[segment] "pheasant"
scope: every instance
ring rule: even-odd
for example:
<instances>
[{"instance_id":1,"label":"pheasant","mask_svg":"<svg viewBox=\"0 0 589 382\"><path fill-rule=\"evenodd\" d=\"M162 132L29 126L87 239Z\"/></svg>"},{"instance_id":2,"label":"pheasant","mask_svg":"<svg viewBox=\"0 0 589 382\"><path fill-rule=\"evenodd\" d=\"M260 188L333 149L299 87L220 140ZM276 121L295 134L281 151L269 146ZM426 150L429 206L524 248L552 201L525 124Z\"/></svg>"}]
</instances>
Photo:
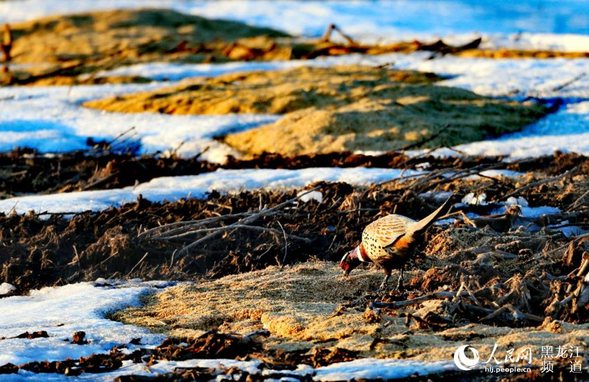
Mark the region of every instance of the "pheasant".
<instances>
[{"instance_id":1,"label":"pheasant","mask_svg":"<svg viewBox=\"0 0 589 382\"><path fill-rule=\"evenodd\" d=\"M416 246L429 226L440 217L450 204L450 197L439 208L423 219L416 221L403 215L393 214L385 216L371 223L363 230L361 243L356 248L344 255L339 265L347 275L363 262L373 262L385 271L385 277L379 288L384 290L393 269L399 269L400 273L397 285L397 290L401 286L403 274L403 267L406 262L413 254Z\"/></svg>"}]
</instances>

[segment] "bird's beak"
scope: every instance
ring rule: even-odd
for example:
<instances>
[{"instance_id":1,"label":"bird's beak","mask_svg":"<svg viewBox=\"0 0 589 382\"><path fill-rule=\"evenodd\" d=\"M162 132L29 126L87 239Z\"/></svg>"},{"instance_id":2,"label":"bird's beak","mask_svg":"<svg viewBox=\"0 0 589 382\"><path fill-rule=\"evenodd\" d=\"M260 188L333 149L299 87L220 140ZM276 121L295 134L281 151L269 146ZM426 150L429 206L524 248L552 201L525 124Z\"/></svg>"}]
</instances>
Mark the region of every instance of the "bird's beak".
<instances>
[{"instance_id":1,"label":"bird's beak","mask_svg":"<svg viewBox=\"0 0 589 382\"><path fill-rule=\"evenodd\" d=\"M345 277L348 277L350 275L350 271L348 270L344 270L343 273Z\"/></svg>"}]
</instances>

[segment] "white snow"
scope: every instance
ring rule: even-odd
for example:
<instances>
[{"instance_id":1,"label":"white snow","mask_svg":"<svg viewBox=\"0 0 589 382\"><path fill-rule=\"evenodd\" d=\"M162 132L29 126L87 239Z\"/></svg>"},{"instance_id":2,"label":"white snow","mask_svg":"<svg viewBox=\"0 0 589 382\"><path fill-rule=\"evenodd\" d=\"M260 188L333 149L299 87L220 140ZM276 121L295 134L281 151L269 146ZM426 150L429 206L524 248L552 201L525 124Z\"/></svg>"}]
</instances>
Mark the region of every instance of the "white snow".
<instances>
[{"instance_id":1,"label":"white snow","mask_svg":"<svg viewBox=\"0 0 589 382\"><path fill-rule=\"evenodd\" d=\"M589 155L589 100L579 103L566 105L558 111L516 133L504 135L498 139L476 142L455 146L456 150L471 155L500 155L505 156L512 160L553 154L557 150L568 152L573 152ZM432 155L447 156L456 156L458 152L445 149L441 149L433 151ZM412 152L416 154L421 152Z\"/></svg>"},{"instance_id":2,"label":"white snow","mask_svg":"<svg viewBox=\"0 0 589 382\"><path fill-rule=\"evenodd\" d=\"M99 72L97 77L120 76L140 76L159 81L175 81L187 78L205 76L212 77L234 72L265 71L278 70L316 64L323 61L319 60L294 60L290 61L254 62L234 62L214 64L195 64L173 63L144 63L120 67L110 70Z\"/></svg>"},{"instance_id":3,"label":"white snow","mask_svg":"<svg viewBox=\"0 0 589 382\"><path fill-rule=\"evenodd\" d=\"M472 205L484 205L488 204L486 200L487 196L485 193L478 194L478 195L472 192L463 197L461 201L463 204Z\"/></svg>"},{"instance_id":4,"label":"white snow","mask_svg":"<svg viewBox=\"0 0 589 382\"><path fill-rule=\"evenodd\" d=\"M16 289L13 285L12 285L8 283L4 282L0 284L0 297L13 293Z\"/></svg>"},{"instance_id":5,"label":"white snow","mask_svg":"<svg viewBox=\"0 0 589 382\"><path fill-rule=\"evenodd\" d=\"M31 210L38 212L60 213L102 210L112 206L117 206L135 201L140 195L151 201L173 201L189 197L201 198L211 191L228 192L263 188L269 189L301 187L317 181L345 182L358 185L374 183L420 174L420 172L409 170L371 168L308 168L299 170L269 169L221 170L193 176L163 177L132 187L117 189L26 196L0 200L0 212L9 213L25 213Z\"/></svg>"},{"instance_id":6,"label":"white snow","mask_svg":"<svg viewBox=\"0 0 589 382\"><path fill-rule=\"evenodd\" d=\"M134 338L140 338L143 345L160 344L164 336L151 333L145 329L116 322L104 318L105 313L128 306L138 305L140 296L153 289L149 283L138 283L124 284L117 287L98 287L86 282L57 287L50 287L32 291L29 296L16 296L0 299L0 337L8 337L1 340L0 365L8 363L19 364L33 361L73 359L97 353L106 353L115 345L126 344ZM8 338L27 332L32 332L44 330L49 334L49 338L25 339ZM72 344L68 341L76 331L85 331L89 344L85 345Z\"/></svg>"},{"instance_id":7,"label":"white snow","mask_svg":"<svg viewBox=\"0 0 589 382\"><path fill-rule=\"evenodd\" d=\"M548 98L555 97L589 99L589 77L587 71L589 64L589 59L536 59L532 58L516 59L463 58L450 55L433 59L426 59L431 56L423 51L412 55L396 55L392 57L395 68L419 70L453 77L440 84L468 89L482 95L519 98L533 97ZM569 81L571 84L565 87Z\"/></svg>"},{"instance_id":8,"label":"white snow","mask_svg":"<svg viewBox=\"0 0 589 382\"><path fill-rule=\"evenodd\" d=\"M433 373L438 373L448 371L456 371L457 369L453 362L442 361L434 362L427 362L404 360L382 359L374 359L368 358L348 362L338 363L316 369L314 380L323 381L344 381L364 379L396 379L405 378L414 375L419 375L421 376Z\"/></svg>"},{"instance_id":9,"label":"white snow","mask_svg":"<svg viewBox=\"0 0 589 382\"><path fill-rule=\"evenodd\" d=\"M141 153L167 152L177 150L177 154L183 156L193 156L208 148L202 158L214 161L224 161L226 155L235 153L230 148L211 139L216 135L250 128L277 120L276 116L260 115L188 116L180 116L150 113L129 114L104 112L81 107L80 104L86 100L151 89L163 86L160 84L148 85L112 85L61 87L38 87L0 88L0 151L8 151L16 147L29 147L36 148L43 152L61 152L88 149L86 138L110 140L134 127L132 139L141 144Z\"/></svg>"},{"instance_id":10,"label":"white snow","mask_svg":"<svg viewBox=\"0 0 589 382\"><path fill-rule=\"evenodd\" d=\"M306 203L312 200L313 200L319 203L322 203L323 199L323 194L319 191L313 191L309 192L305 191L301 191L296 195L298 196L300 201L304 203Z\"/></svg>"},{"instance_id":11,"label":"white snow","mask_svg":"<svg viewBox=\"0 0 589 382\"><path fill-rule=\"evenodd\" d=\"M547 215L551 215L560 214L560 209L555 207L548 206L544 206L532 207L520 205L521 211L521 216L525 218L538 218ZM505 205L499 208L492 211L492 214L501 214L505 213L506 209L507 203Z\"/></svg>"},{"instance_id":12,"label":"white snow","mask_svg":"<svg viewBox=\"0 0 589 382\"><path fill-rule=\"evenodd\" d=\"M233 63L214 66L207 64L145 64L117 69L110 73L125 74L140 73L160 79L168 77L178 79L188 76L216 75L228 72L264 69L274 70L301 65L321 66L356 63L368 65L391 63L398 68L430 71L455 77L444 81L440 85L463 87L484 95L523 99L529 96L547 98L563 98L567 103L558 111L514 134L508 134L497 139L460 145L455 148L469 155L502 155L514 159L552 154L556 150L589 154L589 76L586 72L589 65L589 59L566 60L562 59L548 60L529 59L515 60L465 59L450 56L428 61L425 53L409 55L394 54L370 57L355 55L306 61L265 63ZM132 126L136 128L143 152L168 151L179 147L179 154L185 156L193 155L210 146L203 158L222 162L227 154L236 154L229 148L211 139L212 136L235 130L245 129L277 120L277 116L232 115L224 116L173 116L157 114L121 114L100 112L79 107L78 103L86 99L152 88L159 85L82 86L74 89L67 88L0 89L0 150L26 145L46 151L61 151L84 148L86 136L113 137ZM444 149L435 151L434 155L455 156L457 152ZM42 118L30 120L30 110Z\"/></svg>"},{"instance_id":13,"label":"white snow","mask_svg":"<svg viewBox=\"0 0 589 382\"><path fill-rule=\"evenodd\" d=\"M381 378L387 379L404 378L416 375L420 376L458 370L452 362L442 361L429 362L405 360L381 359L368 358L347 362L336 363L328 366L315 369L309 366L301 365L296 370L275 370L262 367L262 362L257 360L247 361L238 361L227 359L211 359L207 360L197 359L181 361L161 361L148 367L145 363L134 364L130 361L124 361L121 368L111 372L99 374L83 374L77 377L76 380L87 381L109 382L118 376L129 375L155 376L170 372L177 368L212 368L218 372L222 372L232 368L245 371L254 375L274 376L285 375L299 377L291 380L299 380L303 376L309 376L315 381L347 381L372 378L376 379ZM60 382L73 380L69 377L55 374L36 374L28 372L20 371L18 375L6 375L12 381L25 381L29 382L44 381ZM289 381L288 377L282 377L279 381Z\"/></svg>"},{"instance_id":14,"label":"white snow","mask_svg":"<svg viewBox=\"0 0 589 382\"><path fill-rule=\"evenodd\" d=\"M117 75L140 75L157 80L178 80L186 78L202 76L214 76L234 72L264 70L279 70L302 66L364 65L377 66L390 63L396 68L430 72L453 77L439 84L468 89L482 95L503 97L524 98L529 96L544 98L556 97L585 99L589 98L589 59L510 59L464 58L453 56L445 56L430 60L431 52L417 52L412 54L398 54L394 53L375 56L354 54L342 56L322 57L312 60L281 61L261 63L251 62L207 64L150 63L133 65L102 72L100 76ZM569 82L573 83L559 90L559 88Z\"/></svg>"},{"instance_id":15,"label":"white snow","mask_svg":"<svg viewBox=\"0 0 589 382\"><path fill-rule=\"evenodd\" d=\"M505 202L506 207L507 206L513 206L518 205L521 207L528 207L529 205L528 201L525 198L521 197L522 196L516 198L511 196L510 198L509 196Z\"/></svg>"}]
</instances>

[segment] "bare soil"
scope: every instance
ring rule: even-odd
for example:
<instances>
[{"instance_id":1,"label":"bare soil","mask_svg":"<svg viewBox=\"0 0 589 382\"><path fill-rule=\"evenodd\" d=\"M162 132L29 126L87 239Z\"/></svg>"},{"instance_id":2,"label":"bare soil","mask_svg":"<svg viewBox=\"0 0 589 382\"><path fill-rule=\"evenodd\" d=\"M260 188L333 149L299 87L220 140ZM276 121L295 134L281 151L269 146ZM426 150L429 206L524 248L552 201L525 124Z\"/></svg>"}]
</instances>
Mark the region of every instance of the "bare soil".
<instances>
[{"instance_id":1,"label":"bare soil","mask_svg":"<svg viewBox=\"0 0 589 382\"><path fill-rule=\"evenodd\" d=\"M357 150L397 150L408 146L420 148L451 146L497 136L503 133L516 131L544 116L549 110L534 102L519 103L480 96L467 90L434 85L440 78L432 74L357 66L330 68L298 68L288 70L230 74L218 77L190 81L181 85L159 90L120 96L86 102L85 106L113 112L156 112L172 114L204 114L261 113L284 114L277 122L242 132L226 135L223 141L244 154L254 155L272 151L285 155L295 155Z\"/></svg>"},{"instance_id":2,"label":"bare soil","mask_svg":"<svg viewBox=\"0 0 589 382\"><path fill-rule=\"evenodd\" d=\"M11 25L13 40L10 63L28 65L28 70L15 70L7 80L16 84L61 85L79 83L96 83L104 80L94 80L92 76L78 78L82 74L90 74L120 66L144 62L162 61L208 62L231 59L231 47L236 44L245 44L252 39L261 38L260 43L268 43L266 39L289 36L284 33L268 28L253 27L242 23L223 20L212 20L197 16L188 15L165 9L143 9L139 10L120 10L53 16ZM124 82L141 80L141 78L113 78L112 82Z\"/></svg>"},{"instance_id":3,"label":"bare soil","mask_svg":"<svg viewBox=\"0 0 589 382\"><path fill-rule=\"evenodd\" d=\"M137 63L158 61L193 62L191 63L233 61L311 59L321 56L335 56L355 53L373 55L395 52L410 53L417 51L430 51L433 58L449 54L465 57L510 58L574 58L589 57L589 52L563 52L538 50L480 49L481 39L476 39L460 46L449 45L441 40L433 42L409 41L375 45L359 43L346 34L343 43L327 34L322 39L301 39L273 29L256 27L233 21L208 19L163 9L105 11L45 17L27 22L12 24L2 31L3 69L0 73L0 84L19 85L61 85L134 82L149 81L139 76L129 77L95 77L99 71ZM12 64L18 64L12 70Z\"/></svg>"}]
</instances>

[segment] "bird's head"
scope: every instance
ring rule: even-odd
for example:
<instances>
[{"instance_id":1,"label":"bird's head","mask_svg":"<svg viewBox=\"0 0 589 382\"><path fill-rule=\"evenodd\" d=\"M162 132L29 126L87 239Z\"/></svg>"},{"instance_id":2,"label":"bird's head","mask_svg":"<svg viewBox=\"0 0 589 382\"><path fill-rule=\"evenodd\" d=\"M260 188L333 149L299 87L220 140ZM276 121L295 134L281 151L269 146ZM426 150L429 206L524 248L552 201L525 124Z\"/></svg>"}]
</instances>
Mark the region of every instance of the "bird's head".
<instances>
[{"instance_id":1,"label":"bird's head","mask_svg":"<svg viewBox=\"0 0 589 382\"><path fill-rule=\"evenodd\" d=\"M351 251L345 254L342 258L340 262L340 266L343 270L346 277L354 269L359 266L361 262L359 253L360 251L359 245Z\"/></svg>"}]
</instances>

